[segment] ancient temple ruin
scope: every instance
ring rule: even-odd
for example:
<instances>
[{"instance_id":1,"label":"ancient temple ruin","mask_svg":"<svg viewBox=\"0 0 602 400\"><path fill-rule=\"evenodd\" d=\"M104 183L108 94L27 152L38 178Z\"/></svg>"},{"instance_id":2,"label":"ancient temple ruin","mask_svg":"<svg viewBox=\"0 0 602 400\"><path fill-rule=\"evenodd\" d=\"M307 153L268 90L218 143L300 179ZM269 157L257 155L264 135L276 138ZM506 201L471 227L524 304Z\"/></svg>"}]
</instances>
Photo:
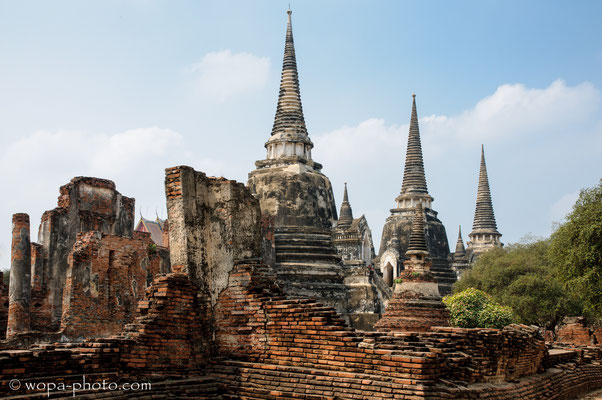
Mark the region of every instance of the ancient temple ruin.
<instances>
[{"instance_id":1,"label":"ancient temple ruin","mask_svg":"<svg viewBox=\"0 0 602 400\"><path fill-rule=\"evenodd\" d=\"M426 217L426 239L427 247L432 259L432 271L438 281L440 292L445 295L451 293L451 286L456 280L456 275L450 268L448 257L450 252L445 228L437 216L437 212L432 209L433 198L428 192L425 175L416 105L415 95L413 95L411 116L403 180L400 195L395 199L397 207L391 210L391 214L387 219L383 228L379 253L379 267L387 283L392 286L393 280L400 276L403 269L403 258L408 246L412 223L412 218L416 204L421 204L425 211Z\"/></svg>"},{"instance_id":2,"label":"ancient temple ruin","mask_svg":"<svg viewBox=\"0 0 602 400\"><path fill-rule=\"evenodd\" d=\"M578 321L568 321L558 334L562 342L546 343L539 328L513 324L502 329L465 329L448 327L446 310L440 299L441 287L432 252L433 239L446 234L431 207L432 199L426 190L415 108L403 188L390 220L392 250L403 255L396 260L404 263L395 292L374 332L353 329L353 287L367 289L383 279L348 281L349 272L370 270L366 237L370 229L354 218L346 190L338 221L330 184L310 155L311 142L305 132L299 97L289 10L283 79L274 136L267 142L268 155L250 175L248 186L229 179L212 177L183 165L165 169L165 192L168 215L168 249L154 243L149 232L133 232L134 200L121 195L110 180L79 177L62 187L58 207L44 214L38 244L30 242L28 215L14 214L10 294L4 296L8 303L8 339L0 341L0 395L22 398L192 398L204 400L367 399L453 400L470 399L511 400L571 399L582 392L602 387L602 349L595 345L602 333L588 329ZM134 391L120 385L133 382L150 384L145 391ZM69 385L48 391L36 389L50 382ZM84 374L90 386L74 390ZM117 384L109 390L102 390L104 382Z\"/></svg>"},{"instance_id":3,"label":"ancient temple ruin","mask_svg":"<svg viewBox=\"0 0 602 400\"><path fill-rule=\"evenodd\" d=\"M342 260L333 243L333 225L337 220L337 216L332 187L329 179L321 171L322 165L313 160L311 154L313 144L308 135L302 108L292 29L291 14L289 9L281 81L277 108L271 135L265 146L267 151L266 159L257 161L255 170L249 173L248 186L259 201L261 212L273 218L275 245L275 273L288 294L305 296L319 300L335 308L348 322L369 330L380 316L387 294L383 294L378 285L376 276L370 277L370 269L344 268ZM350 294L350 290L374 298L366 302L357 300L357 294ZM363 258L370 266L372 254L364 254Z\"/></svg>"},{"instance_id":4,"label":"ancient temple ruin","mask_svg":"<svg viewBox=\"0 0 602 400\"><path fill-rule=\"evenodd\" d=\"M13 239L11 273L11 291L6 334L8 339L36 342L62 338L72 340L102 336L121 331L125 325L133 320L138 301L144 297L145 291L156 274L169 272L169 256L166 249L153 246L149 233L133 232L134 200L118 193L113 182L99 178L77 177L61 187L57 208L44 212L40 225L37 243L30 242L29 215L16 213L13 218Z\"/></svg>"}]
</instances>

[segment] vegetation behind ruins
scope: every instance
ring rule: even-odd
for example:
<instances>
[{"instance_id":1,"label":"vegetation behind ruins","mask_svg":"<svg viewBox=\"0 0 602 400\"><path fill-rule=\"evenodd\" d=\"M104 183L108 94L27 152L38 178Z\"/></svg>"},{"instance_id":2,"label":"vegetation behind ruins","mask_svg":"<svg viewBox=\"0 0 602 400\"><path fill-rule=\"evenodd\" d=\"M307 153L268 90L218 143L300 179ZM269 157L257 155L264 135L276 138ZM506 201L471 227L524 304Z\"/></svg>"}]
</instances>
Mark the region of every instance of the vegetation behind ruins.
<instances>
[{"instance_id":1,"label":"vegetation behind ruins","mask_svg":"<svg viewBox=\"0 0 602 400\"><path fill-rule=\"evenodd\" d=\"M450 311L450 321L452 326L464 328L496 328L500 329L510 324L517 322L517 318L510 307L500 305L488 294L480 290L471 287L453 295L444 297L443 301Z\"/></svg>"},{"instance_id":2,"label":"vegetation behind ruins","mask_svg":"<svg viewBox=\"0 0 602 400\"><path fill-rule=\"evenodd\" d=\"M599 324L602 320L602 181L597 187L582 190L572 212L568 214L564 223L560 224L549 239L527 239L520 243L510 244L503 249L495 248L480 256L474 267L461 278L454 286L454 292L458 293L470 287L479 289L489 294L498 302L512 308L522 323L552 328L566 316L583 314L590 322Z\"/></svg>"}]
</instances>

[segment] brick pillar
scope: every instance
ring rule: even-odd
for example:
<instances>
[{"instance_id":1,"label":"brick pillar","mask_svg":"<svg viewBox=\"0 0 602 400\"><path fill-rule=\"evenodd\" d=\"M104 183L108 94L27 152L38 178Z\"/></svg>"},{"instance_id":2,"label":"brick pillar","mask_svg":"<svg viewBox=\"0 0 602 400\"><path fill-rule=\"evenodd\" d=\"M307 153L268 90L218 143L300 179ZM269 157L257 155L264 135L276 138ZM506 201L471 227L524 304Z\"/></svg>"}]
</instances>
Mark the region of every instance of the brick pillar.
<instances>
[{"instance_id":1,"label":"brick pillar","mask_svg":"<svg viewBox=\"0 0 602 400\"><path fill-rule=\"evenodd\" d=\"M7 338L10 338L19 333L25 332L30 330L30 315L31 285L31 258L30 235L30 227L29 216L26 214L13 214L12 233L11 264L9 290L9 303L7 329Z\"/></svg>"},{"instance_id":2,"label":"brick pillar","mask_svg":"<svg viewBox=\"0 0 602 400\"><path fill-rule=\"evenodd\" d=\"M42 245L35 243L31 243L31 292L42 291L43 282L46 277L43 276L43 249Z\"/></svg>"},{"instance_id":3,"label":"brick pillar","mask_svg":"<svg viewBox=\"0 0 602 400\"><path fill-rule=\"evenodd\" d=\"M166 219L164 223L163 229L162 232L162 246L166 248L169 248L169 220Z\"/></svg>"}]
</instances>

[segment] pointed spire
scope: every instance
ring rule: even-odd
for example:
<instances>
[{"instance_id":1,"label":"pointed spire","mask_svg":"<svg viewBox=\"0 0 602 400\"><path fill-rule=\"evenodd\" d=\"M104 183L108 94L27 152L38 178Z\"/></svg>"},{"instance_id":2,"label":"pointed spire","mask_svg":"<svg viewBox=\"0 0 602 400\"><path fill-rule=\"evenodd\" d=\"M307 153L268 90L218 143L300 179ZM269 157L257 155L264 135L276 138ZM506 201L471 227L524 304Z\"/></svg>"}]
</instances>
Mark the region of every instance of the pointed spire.
<instances>
[{"instance_id":1,"label":"pointed spire","mask_svg":"<svg viewBox=\"0 0 602 400\"><path fill-rule=\"evenodd\" d=\"M292 12L289 7L287 11L288 17L285 46L280 88L276 113L272 131L272 135L283 132L295 134L302 136L307 136L307 131L304 118L301 101L295 51L293 38L291 16Z\"/></svg>"},{"instance_id":2,"label":"pointed spire","mask_svg":"<svg viewBox=\"0 0 602 400\"><path fill-rule=\"evenodd\" d=\"M460 224L459 229L458 238L454 255L454 258L461 258L465 256L466 252L463 240L462 239L461 226Z\"/></svg>"},{"instance_id":3,"label":"pointed spire","mask_svg":"<svg viewBox=\"0 0 602 400\"><path fill-rule=\"evenodd\" d=\"M413 99L411 117L407 147L404 174L401 192L402 195L408 193L421 193L428 194L424 168L420 137L417 113L416 107L415 94L412 94Z\"/></svg>"},{"instance_id":4,"label":"pointed spire","mask_svg":"<svg viewBox=\"0 0 602 400\"><path fill-rule=\"evenodd\" d=\"M348 227L352 225L353 219L352 209L348 200L347 183L345 182L344 196L340 211L340 215L339 219L337 223L337 227Z\"/></svg>"},{"instance_id":5,"label":"pointed spire","mask_svg":"<svg viewBox=\"0 0 602 400\"><path fill-rule=\"evenodd\" d=\"M428 254L428 250L426 245L425 232L425 226L424 221L425 217L423 211L422 205L420 203L416 205L415 212L412 222L412 226L409 241L408 248L406 254L412 252L424 252Z\"/></svg>"},{"instance_id":6,"label":"pointed spire","mask_svg":"<svg viewBox=\"0 0 602 400\"><path fill-rule=\"evenodd\" d=\"M498 233L492 203L490 190L484 153L484 147L482 144L478 189L476 206L473 224L473 232L478 230L481 231L489 231L493 233Z\"/></svg>"}]
</instances>

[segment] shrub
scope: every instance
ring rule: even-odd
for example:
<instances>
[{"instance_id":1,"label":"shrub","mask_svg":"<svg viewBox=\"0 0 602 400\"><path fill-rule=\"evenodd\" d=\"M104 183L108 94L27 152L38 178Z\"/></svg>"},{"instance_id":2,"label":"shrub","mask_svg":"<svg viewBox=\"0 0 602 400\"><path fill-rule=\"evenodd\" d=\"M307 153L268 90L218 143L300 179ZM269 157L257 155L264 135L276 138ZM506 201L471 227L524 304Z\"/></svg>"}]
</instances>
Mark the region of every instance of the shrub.
<instances>
[{"instance_id":1,"label":"shrub","mask_svg":"<svg viewBox=\"0 0 602 400\"><path fill-rule=\"evenodd\" d=\"M511 308L502 306L495 302L491 296L484 292L474 288L469 288L461 292L450 296L443 297L443 301L450 311L451 323L452 326L467 328L501 328L515 322L516 318Z\"/></svg>"}]
</instances>

